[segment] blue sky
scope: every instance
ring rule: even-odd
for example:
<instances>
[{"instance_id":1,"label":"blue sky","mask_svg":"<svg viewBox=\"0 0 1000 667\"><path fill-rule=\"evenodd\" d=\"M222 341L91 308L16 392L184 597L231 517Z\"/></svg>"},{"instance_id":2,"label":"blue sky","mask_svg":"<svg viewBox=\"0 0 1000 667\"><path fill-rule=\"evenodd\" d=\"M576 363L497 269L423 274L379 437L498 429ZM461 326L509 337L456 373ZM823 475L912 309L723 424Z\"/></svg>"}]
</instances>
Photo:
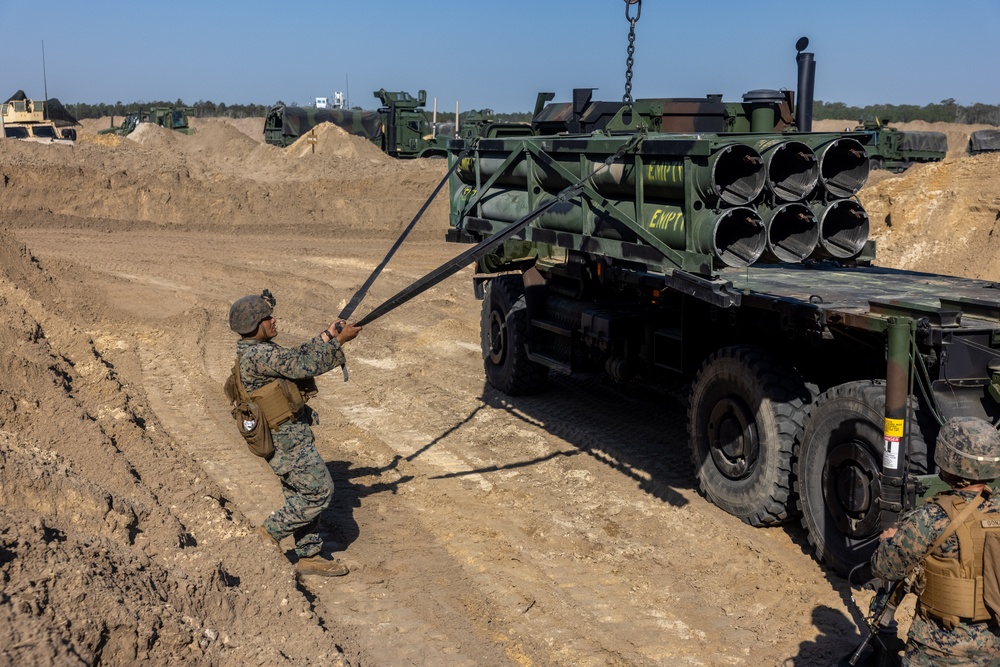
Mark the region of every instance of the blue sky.
<instances>
[{"instance_id":1,"label":"blue sky","mask_svg":"<svg viewBox=\"0 0 1000 667\"><path fill-rule=\"evenodd\" d=\"M573 87L597 87L596 99L619 100L624 92L628 27L624 0L440 0L427 2L388 0L269 2L212 0L52 2L0 1L0 38L3 44L0 95L5 98L19 89L36 98L57 97L64 103L168 100L305 104L317 97L345 90L352 105L376 109L375 89L428 91L428 109L436 96L440 110L491 108L503 112L531 110L537 91L555 91L557 100L569 100ZM816 99L859 106L880 103L922 105L953 97L961 104L1000 104L1000 0L922 0L761 2L644 0L637 28L632 97L699 97L716 92L733 101L752 88L795 88L795 41L807 35L817 64Z\"/></svg>"}]
</instances>

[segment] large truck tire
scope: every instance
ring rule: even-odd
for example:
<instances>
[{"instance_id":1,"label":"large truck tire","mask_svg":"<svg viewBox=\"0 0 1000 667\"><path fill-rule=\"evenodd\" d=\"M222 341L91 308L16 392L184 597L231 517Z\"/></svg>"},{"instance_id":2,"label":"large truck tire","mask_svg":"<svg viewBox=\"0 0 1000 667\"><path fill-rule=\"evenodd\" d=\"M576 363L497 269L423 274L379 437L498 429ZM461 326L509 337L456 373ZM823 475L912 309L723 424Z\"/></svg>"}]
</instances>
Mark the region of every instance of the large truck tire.
<instances>
[{"instance_id":1,"label":"large truck tire","mask_svg":"<svg viewBox=\"0 0 1000 667\"><path fill-rule=\"evenodd\" d=\"M763 349L751 346L738 346L719 349L704 362L692 386L688 419L689 437L694 466L701 491L712 503L753 526L775 525L795 514L792 473L794 448L803 428L805 410L813 394L798 372Z\"/></svg>"},{"instance_id":2,"label":"large truck tire","mask_svg":"<svg viewBox=\"0 0 1000 667\"><path fill-rule=\"evenodd\" d=\"M879 541L881 522L878 500L880 493L879 474L881 470L884 441L885 381L855 381L833 387L819 396L809 409L805 429L797 456L797 488L803 523L818 560L835 572L856 582L870 579L867 564ZM926 474L928 467L928 449L918 421L914 419L909 422L910 444L909 473ZM855 566L863 566L852 576Z\"/></svg>"},{"instance_id":3,"label":"large truck tire","mask_svg":"<svg viewBox=\"0 0 1000 667\"><path fill-rule=\"evenodd\" d=\"M511 396L528 395L539 392L544 388L548 374L548 368L529 359L527 355L528 329L528 319L525 303L523 282L520 276L502 276L487 283L482 309L481 326L481 346L486 376L490 385Z\"/></svg>"}]
</instances>

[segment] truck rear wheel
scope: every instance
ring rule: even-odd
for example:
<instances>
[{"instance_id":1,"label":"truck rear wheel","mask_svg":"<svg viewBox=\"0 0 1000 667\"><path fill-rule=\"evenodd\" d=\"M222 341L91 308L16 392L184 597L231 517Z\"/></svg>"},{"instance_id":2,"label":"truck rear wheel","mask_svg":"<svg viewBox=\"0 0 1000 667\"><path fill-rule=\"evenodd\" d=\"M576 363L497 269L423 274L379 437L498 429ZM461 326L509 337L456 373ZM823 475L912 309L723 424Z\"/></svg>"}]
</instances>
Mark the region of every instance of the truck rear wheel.
<instances>
[{"instance_id":1,"label":"truck rear wheel","mask_svg":"<svg viewBox=\"0 0 1000 667\"><path fill-rule=\"evenodd\" d=\"M489 383L498 390L512 396L536 393L544 387L549 369L527 358L528 320L525 304L523 282L519 276L502 276L488 282L482 307L481 332L481 345L485 371Z\"/></svg>"},{"instance_id":2,"label":"truck rear wheel","mask_svg":"<svg viewBox=\"0 0 1000 667\"><path fill-rule=\"evenodd\" d=\"M812 397L811 391L796 371L760 348L748 346L722 348L708 358L698 373L692 388L688 424L691 452L701 491L713 503L747 523L756 526L777 524L787 519L795 508L792 492L792 456L797 437L801 434L806 406Z\"/></svg>"},{"instance_id":3,"label":"truck rear wheel","mask_svg":"<svg viewBox=\"0 0 1000 667\"><path fill-rule=\"evenodd\" d=\"M797 459L797 487L803 523L818 560L840 575L847 577L856 565L867 563L878 544L881 527L878 499L880 494L879 474L881 470L884 441L885 385L883 381L855 381L836 386L819 396L809 411ZM917 422L910 424L910 453L909 472L923 475L928 467L927 446ZM861 573L860 578L868 579L868 573Z\"/></svg>"}]
</instances>

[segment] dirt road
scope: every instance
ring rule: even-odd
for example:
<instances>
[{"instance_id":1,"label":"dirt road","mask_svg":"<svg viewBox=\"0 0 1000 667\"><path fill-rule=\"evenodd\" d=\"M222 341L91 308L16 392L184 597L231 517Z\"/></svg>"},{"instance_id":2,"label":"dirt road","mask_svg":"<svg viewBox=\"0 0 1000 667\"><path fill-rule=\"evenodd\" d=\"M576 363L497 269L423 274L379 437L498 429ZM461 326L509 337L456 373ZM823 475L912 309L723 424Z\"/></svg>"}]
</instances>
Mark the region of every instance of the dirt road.
<instances>
[{"instance_id":1,"label":"dirt road","mask_svg":"<svg viewBox=\"0 0 1000 667\"><path fill-rule=\"evenodd\" d=\"M0 582L0 664L130 663L404 665L829 665L859 641L849 586L814 563L798 527L753 529L710 505L696 493L686 445L685 408L674 396L641 388L618 388L597 377L553 378L549 390L535 398L509 399L484 383L479 344L479 305L472 293L469 268L372 324L347 347L349 382L338 371L319 378L317 442L338 487L321 529L353 571L344 579L296 581L288 561L266 550L250 532L280 501L280 488L267 465L247 453L231 423L221 386L231 366L236 336L227 329L228 306L234 299L267 287L278 297L279 342L293 344L315 335L340 311L445 172L442 161L396 162L334 128L321 136L315 154L297 146L282 150L261 144L253 125L209 120L190 138L158 130L116 141L86 133L74 148L0 143L1 307L13 325L1 341L5 382L0 388ZM357 312L363 314L463 249L443 242L448 209L438 200ZM893 205L873 190L866 206Z\"/></svg>"}]
</instances>

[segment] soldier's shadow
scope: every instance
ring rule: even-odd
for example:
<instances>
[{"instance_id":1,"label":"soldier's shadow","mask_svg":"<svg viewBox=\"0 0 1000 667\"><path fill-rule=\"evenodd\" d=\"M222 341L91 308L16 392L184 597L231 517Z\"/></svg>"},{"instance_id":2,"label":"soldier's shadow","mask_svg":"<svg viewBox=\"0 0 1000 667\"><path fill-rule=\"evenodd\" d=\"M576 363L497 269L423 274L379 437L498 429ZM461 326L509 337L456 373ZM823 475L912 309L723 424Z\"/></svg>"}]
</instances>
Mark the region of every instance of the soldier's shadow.
<instances>
[{"instance_id":1,"label":"soldier's shadow","mask_svg":"<svg viewBox=\"0 0 1000 667\"><path fill-rule=\"evenodd\" d=\"M362 498L382 492L396 493L399 487L411 480L412 476L398 477L392 481L361 484L355 480L368 477L378 477L383 473L396 468L401 457L396 456L389 464L381 468L365 467L353 467L353 462L333 460L325 463L334 481L335 491L330 505L320 516L319 532L325 543L324 550L329 552L343 551L359 537L360 529L354 515L354 509L360 507Z\"/></svg>"}]
</instances>

